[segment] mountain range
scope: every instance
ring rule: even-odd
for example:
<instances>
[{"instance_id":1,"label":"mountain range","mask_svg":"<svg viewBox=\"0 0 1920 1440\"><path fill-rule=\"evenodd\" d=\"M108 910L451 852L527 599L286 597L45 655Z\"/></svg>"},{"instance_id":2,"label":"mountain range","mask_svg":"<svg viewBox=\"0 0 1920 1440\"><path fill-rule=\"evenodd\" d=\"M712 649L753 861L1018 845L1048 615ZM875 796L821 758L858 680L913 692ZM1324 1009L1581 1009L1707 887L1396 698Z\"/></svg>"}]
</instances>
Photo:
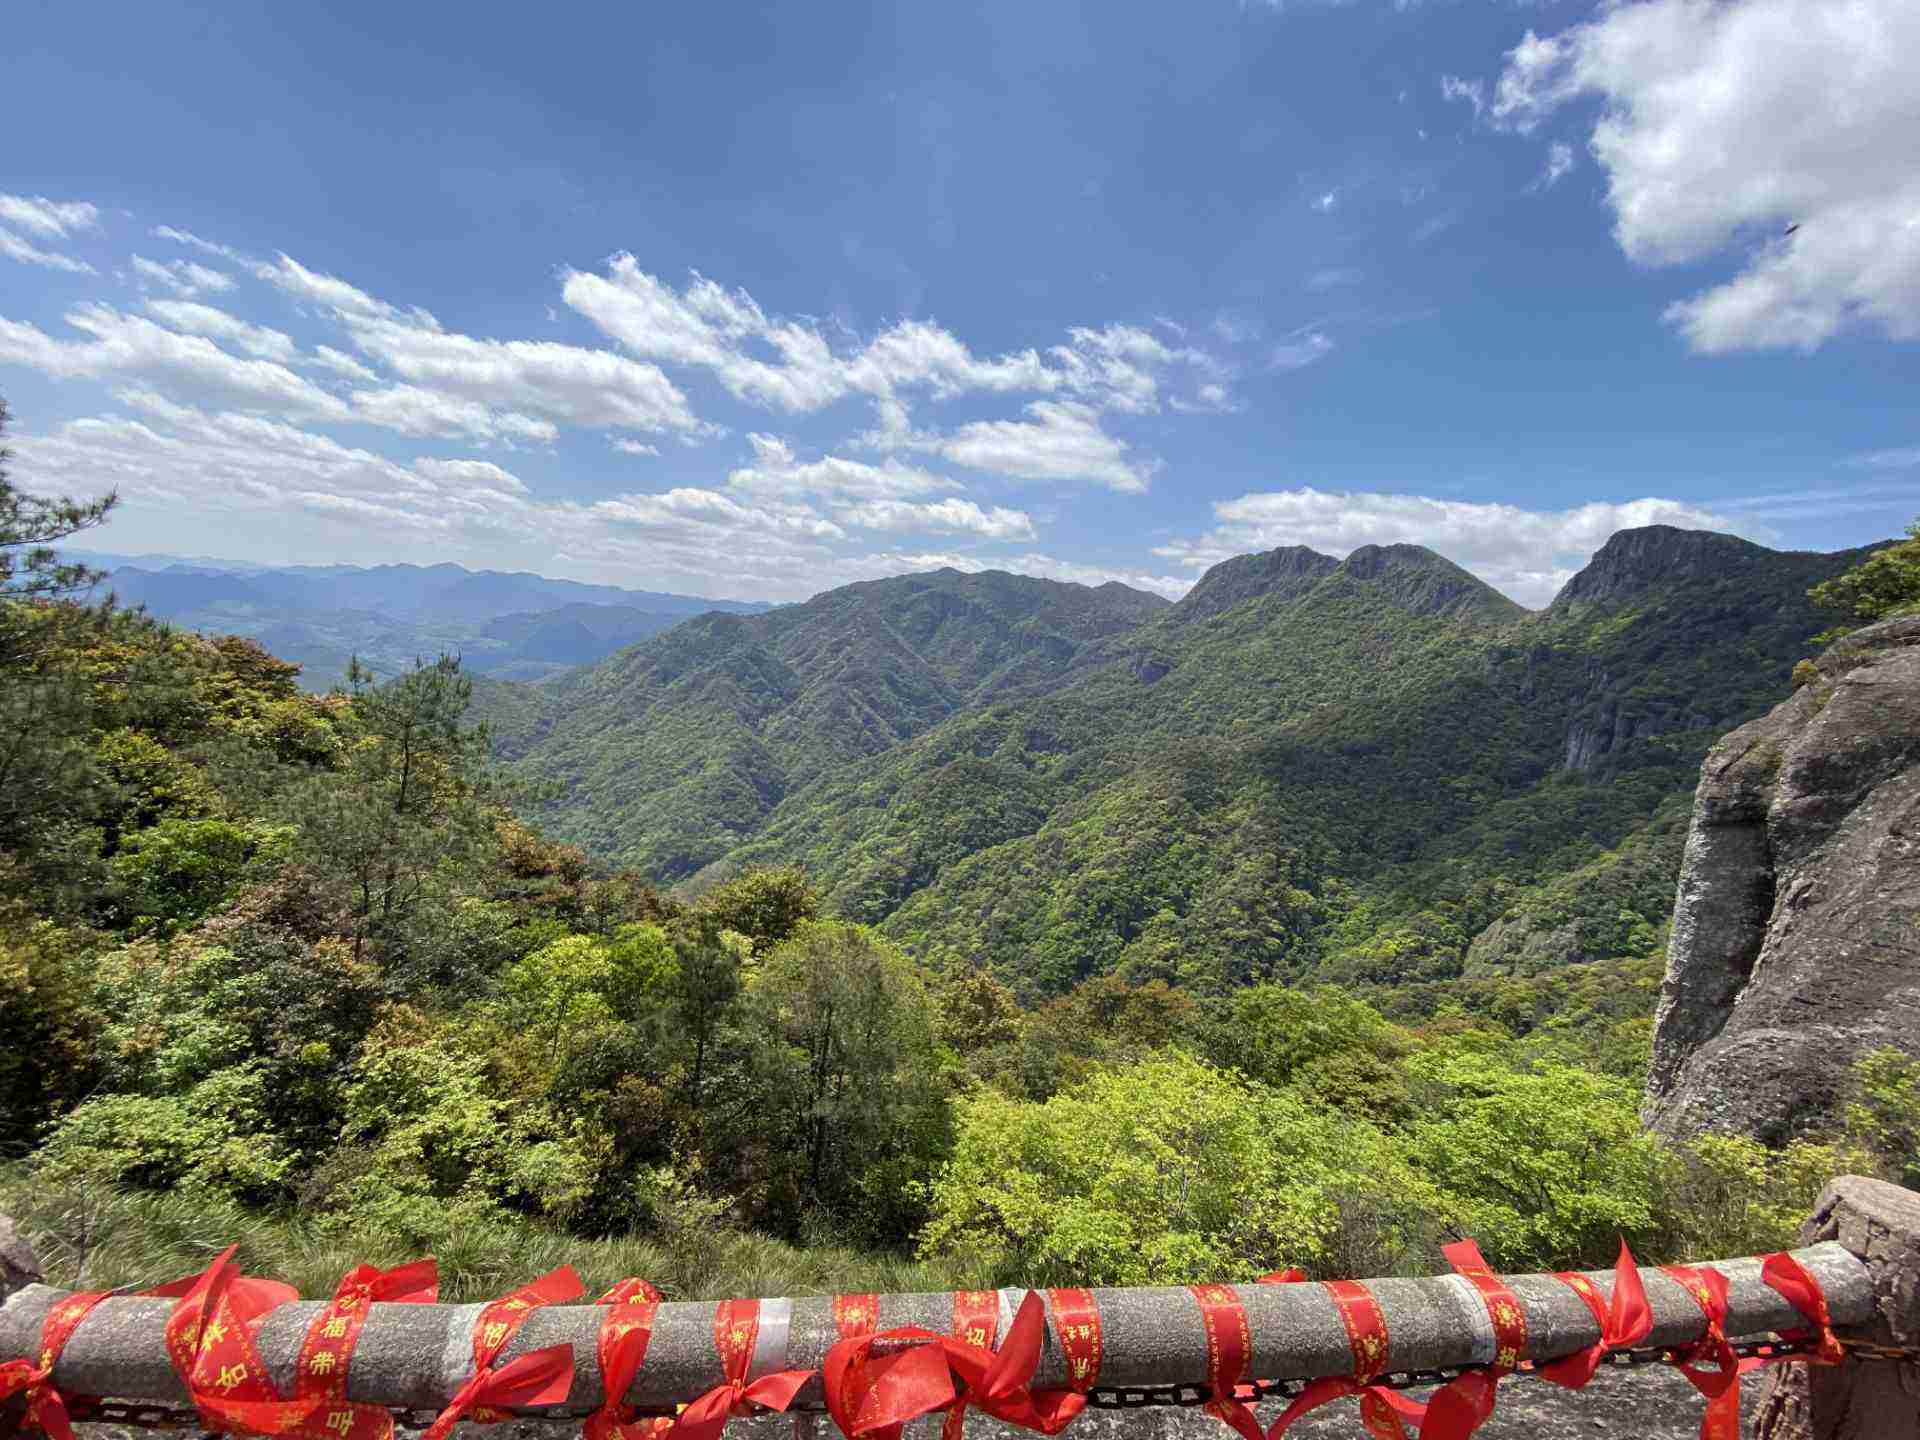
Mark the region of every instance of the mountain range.
<instances>
[{"instance_id":1,"label":"mountain range","mask_svg":"<svg viewBox=\"0 0 1920 1440\"><path fill-rule=\"evenodd\" d=\"M720 600L555 579L524 572L471 571L455 563L268 567L221 561L69 551L65 556L109 573L99 590L112 592L121 605L142 607L159 619L202 631L248 635L280 657L303 665L302 683L321 691L339 682L354 655L376 674L394 674L418 657L457 652L470 672L532 682L599 659L705 611L755 615L773 607L761 602Z\"/></svg>"},{"instance_id":2,"label":"mountain range","mask_svg":"<svg viewBox=\"0 0 1920 1440\"><path fill-rule=\"evenodd\" d=\"M1823 619L1804 594L1866 553L1777 552L1726 535L1652 527L1616 533L1544 612L1526 611L1444 557L1416 545L1366 546L1339 560L1297 546L1223 561L1176 604L1131 589L946 570L848 586L766 614L704 614L543 686L489 684L481 697L511 766L551 784L550 827L601 855L696 889L751 863L803 863L842 914L875 924L936 965L986 964L1033 994L1108 972L1214 990L1264 976L1400 985L1525 972L1576 960L1653 955L1672 902L1686 807L1702 755L1717 736L1778 701Z\"/></svg>"}]
</instances>

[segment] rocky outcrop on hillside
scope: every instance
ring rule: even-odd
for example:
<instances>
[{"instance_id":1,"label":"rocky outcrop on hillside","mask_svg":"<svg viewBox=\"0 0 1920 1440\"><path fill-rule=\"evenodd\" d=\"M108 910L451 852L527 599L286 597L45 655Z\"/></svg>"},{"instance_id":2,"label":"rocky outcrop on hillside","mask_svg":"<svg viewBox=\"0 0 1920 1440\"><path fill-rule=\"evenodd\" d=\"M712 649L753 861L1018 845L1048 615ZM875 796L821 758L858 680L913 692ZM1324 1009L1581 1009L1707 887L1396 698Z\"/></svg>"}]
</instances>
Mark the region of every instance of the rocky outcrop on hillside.
<instances>
[{"instance_id":1,"label":"rocky outcrop on hillside","mask_svg":"<svg viewBox=\"0 0 1920 1440\"><path fill-rule=\"evenodd\" d=\"M1726 578L1767 563L1774 555L1764 547L1730 535L1657 524L1620 531L1611 536L1585 567L1569 580L1552 602L1550 612L1563 613L1593 604L1616 604L1677 581Z\"/></svg>"},{"instance_id":2,"label":"rocky outcrop on hillside","mask_svg":"<svg viewBox=\"0 0 1920 1440\"><path fill-rule=\"evenodd\" d=\"M1855 1056L1888 1043L1920 1055L1920 617L1871 626L1833 645L1788 701L1720 740L1703 766L1682 868L1644 1112L1649 1123L1666 1133L1739 1132L1776 1142L1832 1121Z\"/></svg>"}]
</instances>

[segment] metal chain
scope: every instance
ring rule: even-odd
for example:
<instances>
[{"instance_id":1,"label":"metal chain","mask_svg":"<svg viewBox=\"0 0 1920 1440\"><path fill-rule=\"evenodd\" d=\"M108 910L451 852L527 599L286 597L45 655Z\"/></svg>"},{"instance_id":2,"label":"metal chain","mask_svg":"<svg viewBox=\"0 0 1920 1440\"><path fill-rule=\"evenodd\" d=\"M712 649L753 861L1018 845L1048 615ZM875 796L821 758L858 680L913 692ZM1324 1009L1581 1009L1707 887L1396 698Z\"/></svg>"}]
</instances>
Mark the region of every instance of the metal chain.
<instances>
[{"instance_id":1,"label":"metal chain","mask_svg":"<svg viewBox=\"0 0 1920 1440\"><path fill-rule=\"evenodd\" d=\"M69 1401L73 1420L159 1430L200 1429L200 1418L193 1409L148 1403L122 1403L77 1399ZM1127 1410L1163 1407L1193 1408L1205 1405L1214 1397L1211 1388L1202 1382L1140 1387L1098 1387L1089 1392L1088 1403L1093 1408ZM1371 1383L1398 1391L1442 1385L1479 1366L1452 1367L1384 1373ZM1813 1341L1749 1341L1732 1346L1736 1357L1787 1360L1813 1353ZM1610 1351L1602 1362L1618 1368L1634 1368L1672 1362L1681 1352L1669 1346ZM1304 1378L1248 1382L1239 1388L1243 1398L1255 1401L1295 1399L1310 1382ZM1841 1342L1855 1358L1867 1362L1920 1362L1920 1351L1845 1340ZM432 1423L436 1412L397 1408L392 1410L397 1428L421 1431ZM824 1406L796 1406L788 1413L823 1413ZM1512 1373L1518 1377L1534 1374L1530 1364ZM585 1418L556 1415L550 1419Z\"/></svg>"}]
</instances>

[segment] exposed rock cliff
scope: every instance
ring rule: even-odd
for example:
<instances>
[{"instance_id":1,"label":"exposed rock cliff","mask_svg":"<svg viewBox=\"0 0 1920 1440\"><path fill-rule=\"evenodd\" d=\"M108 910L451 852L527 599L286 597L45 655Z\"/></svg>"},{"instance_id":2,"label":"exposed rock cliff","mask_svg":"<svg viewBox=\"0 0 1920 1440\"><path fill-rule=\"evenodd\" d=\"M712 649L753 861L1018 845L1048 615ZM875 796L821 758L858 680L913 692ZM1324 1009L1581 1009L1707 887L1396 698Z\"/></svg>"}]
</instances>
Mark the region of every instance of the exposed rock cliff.
<instances>
[{"instance_id":1,"label":"exposed rock cliff","mask_svg":"<svg viewBox=\"0 0 1920 1440\"><path fill-rule=\"evenodd\" d=\"M1818 675L1770 713L1726 735L1708 756L1696 796L1679 887L1647 1093L1646 1119L1665 1132L1731 1131L1776 1141L1831 1121L1854 1056L1887 1043L1920 1055L1920 618L1907 618L1872 626L1836 644L1817 663Z\"/></svg>"}]
</instances>

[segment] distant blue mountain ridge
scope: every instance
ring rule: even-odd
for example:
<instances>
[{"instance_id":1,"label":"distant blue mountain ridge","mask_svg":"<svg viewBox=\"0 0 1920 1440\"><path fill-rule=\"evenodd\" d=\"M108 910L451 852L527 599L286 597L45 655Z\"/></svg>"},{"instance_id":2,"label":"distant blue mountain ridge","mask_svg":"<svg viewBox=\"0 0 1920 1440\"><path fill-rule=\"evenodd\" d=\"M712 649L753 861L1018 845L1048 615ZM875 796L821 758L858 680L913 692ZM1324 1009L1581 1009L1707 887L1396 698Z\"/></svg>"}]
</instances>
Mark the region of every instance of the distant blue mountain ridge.
<instances>
[{"instance_id":1,"label":"distant blue mountain ridge","mask_svg":"<svg viewBox=\"0 0 1920 1440\"><path fill-rule=\"evenodd\" d=\"M98 591L168 622L204 632L247 635L282 658L303 665L302 683L319 691L340 683L353 656L377 674L396 673L417 658L456 652L475 675L533 683L602 658L701 613L758 614L776 607L764 602L716 599L551 578L527 572L474 571L458 564L310 565L276 567L198 557L72 550L62 556L108 572Z\"/></svg>"}]
</instances>

